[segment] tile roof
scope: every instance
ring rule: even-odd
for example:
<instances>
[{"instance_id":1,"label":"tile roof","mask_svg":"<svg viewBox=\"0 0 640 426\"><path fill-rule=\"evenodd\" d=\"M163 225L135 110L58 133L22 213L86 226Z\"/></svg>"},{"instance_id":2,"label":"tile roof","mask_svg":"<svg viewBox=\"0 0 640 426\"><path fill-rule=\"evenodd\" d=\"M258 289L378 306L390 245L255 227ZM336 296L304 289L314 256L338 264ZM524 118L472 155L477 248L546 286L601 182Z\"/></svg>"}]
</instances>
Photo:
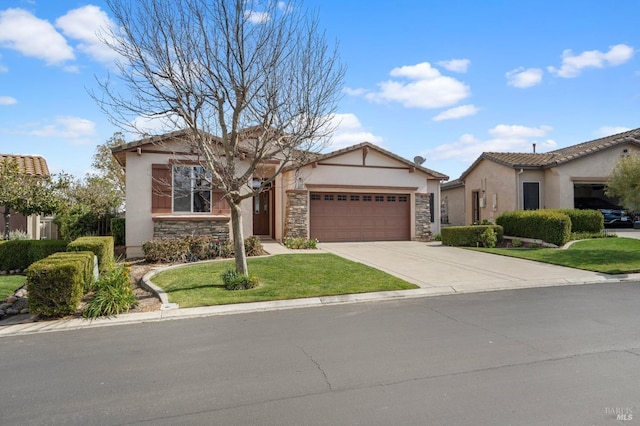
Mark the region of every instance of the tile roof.
<instances>
[{"instance_id":1,"label":"tile roof","mask_svg":"<svg viewBox=\"0 0 640 426\"><path fill-rule=\"evenodd\" d=\"M6 160L12 160L17 162L20 171L30 175L47 176L50 174L46 161L43 157L32 155L22 155L0 154L0 162L4 162Z\"/></svg>"},{"instance_id":2,"label":"tile roof","mask_svg":"<svg viewBox=\"0 0 640 426\"><path fill-rule=\"evenodd\" d=\"M640 128L636 129L578 144L545 153L519 153L497 152L484 152L480 156L469 168L462 173L460 179L464 179L481 160L486 159L508 167L519 168L548 168L569 162L574 160L609 148L613 146L625 143L631 143L640 146Z\"/></svg>"}]
</instances>

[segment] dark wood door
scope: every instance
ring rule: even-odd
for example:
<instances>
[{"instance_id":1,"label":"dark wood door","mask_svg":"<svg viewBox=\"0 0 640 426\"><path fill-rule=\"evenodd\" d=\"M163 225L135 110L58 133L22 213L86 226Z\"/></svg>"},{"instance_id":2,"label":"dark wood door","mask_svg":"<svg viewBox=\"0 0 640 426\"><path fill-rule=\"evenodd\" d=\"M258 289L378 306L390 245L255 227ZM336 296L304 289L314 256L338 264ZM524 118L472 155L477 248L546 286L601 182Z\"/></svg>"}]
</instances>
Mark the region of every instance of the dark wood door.
<instances>
[{"instance_id":1,"label":"dark wood door","mask_svg":"<svg viewBox=\"0 0 640 426\"><path fill-rule=\"evenodd\" d=\"M270 215L270 208L269 197L270 191L266 191L256 195L253 199L253 235L269 235L270 233L269 221Z\"/></svg>"}]
</instances>

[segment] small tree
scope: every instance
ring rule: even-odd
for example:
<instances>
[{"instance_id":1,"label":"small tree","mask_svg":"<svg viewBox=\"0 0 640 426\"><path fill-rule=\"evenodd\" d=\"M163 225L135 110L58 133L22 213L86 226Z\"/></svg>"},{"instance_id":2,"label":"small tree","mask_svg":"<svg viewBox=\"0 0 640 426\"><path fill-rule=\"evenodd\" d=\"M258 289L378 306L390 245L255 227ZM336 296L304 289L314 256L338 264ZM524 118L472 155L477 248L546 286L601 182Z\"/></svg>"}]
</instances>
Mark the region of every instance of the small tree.
<instances>
[{"instance_id":1,"label":"small tree","mask_svg":"<svg viewBox=\"0 0 640 426\"><path fill-rule=\"evenodd\" d=\"M640 211L640 155L634 154L621 157L609 176L607 184L606 195L613 197L618 197L622 205L628 209L636 212Z\"/></svg>"},{"instance_id":2,"label":"small tree","mask_svg":"<svg viewBox=\"0 0 640 426\"><path fill-rule=\"evenodd\" d=\"M8 240L10 228L9 224L11 209L26 216L37 214L47 215L55 213L61 205L61 199L58 191L66 185L66 176L61 176L57 181L48 176L31 175L20 170L18 163L10 158L5 158L0 164L0 206L4 206L3 214L5 225L3 238Z\"/></svg>"},{"instance_id":3,"label":"small tree","mask_svg":"<svg viewBox=\"0 0 640 426\"><path fill-rule=\"evenodd\" d=\"M339 60L336 48L329 48L322 33L318 31L318 17L308 15L297 1L259 0L106 0L117 27L102 35L103 39L121 58L118 64L120 81L116 87L107 80L101 84L103 96L93 96L114 123L122 128L148 134L150 129L139 128L140 119L162 118L168 126L163 131L186 129L185 138L211 177L212 184L221 190L230 206L237 273L248 275L242 225L241 202L265 190L283 169L305 159L306 153L323 148L332 129L331 123L341 91L344 69ZM266 171L261 166L267 163L279 164L273 170Z\"/></svg>"},{"instance_id":4,"label":"small tree","mask_svg":"<svg viewBox=\"0 0 640 426\"><path fill-rule=\"evenodd\" d=\"M111 149L125 144L124 133L117 132L104 143L97 146L93 158L92 166L97 172L93 177L97 177L109 184L114 190L120 194L120 198L124 200L125 194L126 180L124 170L116 160L112 153Z\"/></svg>"}]
</instances>

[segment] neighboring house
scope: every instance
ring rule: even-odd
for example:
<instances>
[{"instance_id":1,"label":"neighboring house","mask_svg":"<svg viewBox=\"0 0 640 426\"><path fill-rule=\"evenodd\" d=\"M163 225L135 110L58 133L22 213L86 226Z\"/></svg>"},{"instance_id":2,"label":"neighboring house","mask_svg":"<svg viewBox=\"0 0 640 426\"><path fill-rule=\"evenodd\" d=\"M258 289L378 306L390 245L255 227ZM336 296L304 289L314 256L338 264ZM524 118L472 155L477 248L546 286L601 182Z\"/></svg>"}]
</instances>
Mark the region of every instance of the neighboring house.
<instances>
[{"instance_id":1,"label":"neighboring house","mask_svg":"<svg viewBox=\"0 0 640 426\"><path fill-rule=\"evenodd\" d=\"M607 179L615 165L622 156L640 152L640 128L545 153L512 153L484 152L458 179L442 185L442 209L446 211L444 215L450 225L466 225L485 220L494 221L498 216L507 211L549 208L607 208L617 204L617 200L608 198L605 194Z\"/></svg>"},{"instance_id":2,"label":"neighboring house","mask_svg":"<svg viewBox=\"0 0 640 426\"><path fill-rule=\"evenodd\" d=\"M368 142L323 155L314 155L312 160L297 168L287 168L274 181L268 190L243 202L243 231L245 235L267 236L279 240L288 236L319 239L325 241L429 240L433 232L438 234L440 224L439 209L433 206L440 206L440 182L449 178L442 174L413 163ZM150 240L192 235L213 235L222 239L231 238L230 210L220 191L197 188L196 175L201 172L197 159L181 141L182 132L174 132L166 135L140 140L112 149L113 154L126 171L126 241L128 258L142 256L142 244ZM279 164L270 162L262 165L253 178L257 181L273 172ZM238 158L239 164L247 160Z\"/></svg>"},{"instance_id":3,"label":"neighboring house","mask_svg":"<svg viewBox=\"0 0 640 426\"><path fill-rule=\"evenodd\" d=\"M49 170L45 159L41 156L23 155L0 154L0 162L7 160L15 161L18 165L20 172L30 175L41 176L49 176ZM11 209L9 223L10 231L21 231L27 233L30 239L39 239L45 235L41 235L41 219L40 215L25 216L12 210ZM0 213L0 230L4 234L5 225L4 216ZM0 207L4 212L4 206Z\"/></svg>"}]
</instances>

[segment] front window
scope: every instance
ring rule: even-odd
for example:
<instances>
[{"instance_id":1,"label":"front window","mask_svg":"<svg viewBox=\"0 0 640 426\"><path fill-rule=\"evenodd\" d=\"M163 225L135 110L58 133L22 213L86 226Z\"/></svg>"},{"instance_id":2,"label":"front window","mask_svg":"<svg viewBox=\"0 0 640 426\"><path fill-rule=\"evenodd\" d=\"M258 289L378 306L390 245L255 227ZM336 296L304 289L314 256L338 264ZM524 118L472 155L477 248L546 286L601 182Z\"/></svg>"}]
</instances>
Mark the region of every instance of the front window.
<instances>
[{"instance_id":1,"label":"front window","mask_svg":"<svg viewBox=\"0 0 640 426\"><path fill-rule=\"evenodd\" d=\"M210 174L206 172L204 168L200 166L190 166L176 165L173 169L173 212L180 212L192 213L204 212L209 213L211 210L211 193Z\"/></svg>"}]
</instances>

